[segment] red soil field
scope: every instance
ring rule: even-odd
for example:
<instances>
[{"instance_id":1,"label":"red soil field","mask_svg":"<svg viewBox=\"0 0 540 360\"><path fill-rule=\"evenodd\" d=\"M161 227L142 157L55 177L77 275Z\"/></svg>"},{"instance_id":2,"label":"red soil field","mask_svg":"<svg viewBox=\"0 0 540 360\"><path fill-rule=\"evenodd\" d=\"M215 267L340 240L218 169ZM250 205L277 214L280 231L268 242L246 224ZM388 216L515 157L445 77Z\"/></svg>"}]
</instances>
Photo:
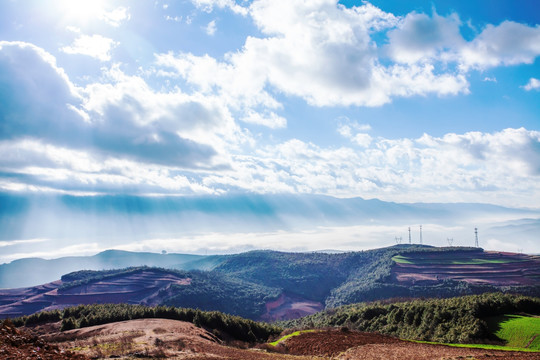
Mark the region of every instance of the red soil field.
<instances>
[{"instance_id":1,"label":"red soil field","mask_svg":"<svg viewBox=\"0 0 540 360\"><path fill-rule=\"evenodd\" d=\"M151 305L157 305L160 299L155 295L161 290L166 290L172 285L187 285L191 284L191 279L148 269L140 272L106 279L63 290L58 289L62 285L62 281L56 281L51 283L30 288L0 290L0 298L2 302L0 306L0 317L15 317L43 310L52 310L82 304L109 303L137 303Z\"/></svg>"},{"instance_id":2,"label":"red soil field","mask_svg":"<svg viewBox=\"0 0 540 360\"><path fill-rule=\"evenodd\" d=\"M480 349L460 348L441 345L422 344L405 341L379 334L350 331L346 332L336 329L306 333L287 339L284 345L288 354L319 356L324 359L357 360L370 360L374 359L387 360L405 360L460 359L488 359L507 360L514 359L519 360L540 359L540 353L511 352Z\"/></svg>"},{"instance_id":3,"label":"red soil field","mask_svg":"<svg viewBox=\"0 0 540 360\"><path fill-rule=\"evenodd\" d=\"M322 310L325 307L319 302L310 301L296 296L290 296L284 293L279 298L266 304L266 313L261 316L261 320L270 322L280 320L288 320L298 318L315 313Z\"/></svg>"},{"instance_id":4,"label":"red soil field","mask_svg":"<svg viewBox=\"0 0 540 360\"><path fill-rule=\"evenodd\" d=\"M405 285L431 285L446 279L450 279L472 283L502 286L540 285L540 261L538 257L520 254L491 252L479 252L470 253L466 252L457 252L417 253L407 254L407 259L413 264L401 263L395 263L392 269L393 281Z\"/></svg>"}]
</instances>

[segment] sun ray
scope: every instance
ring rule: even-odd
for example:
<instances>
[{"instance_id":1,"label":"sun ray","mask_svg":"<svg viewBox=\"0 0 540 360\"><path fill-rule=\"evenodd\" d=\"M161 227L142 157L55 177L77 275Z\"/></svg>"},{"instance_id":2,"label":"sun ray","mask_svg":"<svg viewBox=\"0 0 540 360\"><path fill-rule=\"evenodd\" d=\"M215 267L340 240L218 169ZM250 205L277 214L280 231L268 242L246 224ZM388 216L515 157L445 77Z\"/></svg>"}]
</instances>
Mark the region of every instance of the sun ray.
<instances>
[{"instance_id":1,"label":"sun ray","mask_svg":"<svg viewBox=\"0 0 540 360\"><path fill-rule=\"evenodd\" d=\"M80 22L87 22L93 20L98 19L102 17L106 11L106 1L102 0L60 0L58 3L58 7L59 11L63 12L65 19L69 21Z\"/></svg>"}]
</instances>

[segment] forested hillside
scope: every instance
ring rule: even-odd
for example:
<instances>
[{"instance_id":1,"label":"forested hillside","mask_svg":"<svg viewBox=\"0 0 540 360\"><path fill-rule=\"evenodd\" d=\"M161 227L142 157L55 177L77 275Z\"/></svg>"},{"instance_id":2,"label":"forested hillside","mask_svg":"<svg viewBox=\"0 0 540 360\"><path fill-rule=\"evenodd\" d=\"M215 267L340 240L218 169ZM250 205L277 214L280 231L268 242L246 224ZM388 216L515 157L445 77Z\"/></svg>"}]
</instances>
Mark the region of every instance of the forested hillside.
<instances>
[{"instance_id":1,"label":"forested hillside","mask_svg":"<svg viewBox=\"0 0 540 360\"><path fill-rule=\"evenodd\" d=\"M379 302L354 304L327 310L303 318L280 323L283 327L288 327L306 329L332 327L345 327L362 331L375 332L396 336L401 338L449 343L471 343L498 340L490 330L486 320L492 317L508 314L515 314L520 313L540 315L540 298L522 296L497 293L441 299L417 300L391 303Z\"/></svg>"},{"instance_id":2,"label":"forested hillside","mask_svg":"<svg viewBox=\"0 0 540 360\"><path fill-rule=\"evenodd\" d=\"M278 334L283 330L276 326L222 313L217 311L207 312L196 309L168 307L163 306L153 307L123 304L98 304L94 305L82 305L61 310L42 312L29 316L20 317L12 320L16 326L33 326L53 322L62 321L61 331L134 319L153 318L169 319L189 322L199 327L205 328L221 338L229 338L249 342L262 342L267 340L270 336Z\"/></svg>"}]
</instances>

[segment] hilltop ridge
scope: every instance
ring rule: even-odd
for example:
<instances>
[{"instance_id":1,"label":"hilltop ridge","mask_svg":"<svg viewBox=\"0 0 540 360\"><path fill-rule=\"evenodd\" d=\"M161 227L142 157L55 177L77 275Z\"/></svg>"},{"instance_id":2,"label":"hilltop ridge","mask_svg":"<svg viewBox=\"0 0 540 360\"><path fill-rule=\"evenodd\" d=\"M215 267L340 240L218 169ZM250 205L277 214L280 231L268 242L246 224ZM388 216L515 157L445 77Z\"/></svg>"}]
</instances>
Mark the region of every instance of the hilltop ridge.
<instances>
[{"instance_id":1,"label":"hilltop ridge","mask_svg":"<svg viewBox=\"0 0 540 360\"><path fill-rule=\"evenodd\" d=\"M270 321L297 318L325 309L353 303L393 298L446 297L493 292L509 292L535 296L540 296L540 258L528 255L486 252L478 248L441 248L399 245L391 247L366 251L331 254L325 253L290 253L271 251L258 251L215 257L196 257L195 261L208 266L211 270L182 270L151 267L136 267L105 271L83 270L64 275L58 280L36 287L0 290L0 317L27 315L42 310L58 309L80 304L129 302L134 304L194 307L204 310L216 310L252 319Z\"/></svg>"}]
</instances>

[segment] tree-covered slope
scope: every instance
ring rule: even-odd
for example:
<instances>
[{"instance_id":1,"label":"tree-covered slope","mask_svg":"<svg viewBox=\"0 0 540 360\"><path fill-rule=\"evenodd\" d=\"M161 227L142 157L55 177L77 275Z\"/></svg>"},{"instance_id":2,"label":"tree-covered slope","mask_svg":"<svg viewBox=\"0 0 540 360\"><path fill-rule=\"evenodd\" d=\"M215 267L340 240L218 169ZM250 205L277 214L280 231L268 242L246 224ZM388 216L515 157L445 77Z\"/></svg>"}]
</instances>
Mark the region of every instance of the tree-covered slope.
<instances>
[{"instance_id":1,"label":"tree-covered slope","mask_svg":"<svg viewBox=\"0 0 540 360\"><path fill-rule=\"evenodd\" d=\"M282 329L276 326L222 313L217 311L203 311L196 309L160 306L152 307L139 305L119 304L96 304L94 305L82 305L61 310L48 311L13 319L13 323L19 326L25 325L30 326L41 324L62 321L61 331L128 320L148 318L158 318L185 321L206 329L220 337L249 342L262 342L267 340L270 336L279 334Z\"/></svg>"},{"instance_id":2,"label":"tree-covered slope","mask_svg":"<svg viewBox=\"0 0 540 360\"><path fill-rule=\"evenodd\" d=\"M486 320L492 317L507 314L523 313L540 315L540 298L497 293L467 296L443 299L432 299L390 303L379 302L354 304L327 310L303 318L281 323L284 327L305 328L322 328L330 326L339 327L345 326L349 328L363 331L376 332L395 336L406 339L432 341L448 343L468 343L481 342L486 340L497 341L497 338Z\"/></svg>"}]
</instances>

